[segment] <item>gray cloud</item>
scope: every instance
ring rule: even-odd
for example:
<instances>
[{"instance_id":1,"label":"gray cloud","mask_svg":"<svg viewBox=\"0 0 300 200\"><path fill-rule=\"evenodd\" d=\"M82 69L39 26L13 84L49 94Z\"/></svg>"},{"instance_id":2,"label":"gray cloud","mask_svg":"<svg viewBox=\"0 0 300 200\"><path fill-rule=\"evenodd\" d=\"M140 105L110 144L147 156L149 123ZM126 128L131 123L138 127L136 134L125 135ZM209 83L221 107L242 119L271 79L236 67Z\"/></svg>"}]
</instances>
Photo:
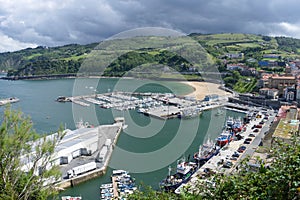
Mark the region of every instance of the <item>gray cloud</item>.
<instances>
[{"instance_id":1,"label":"gray cloud","mask_svg":"<svg viewBox=\"0 0 300 200\"><path fill-rule=\"evenodd\" d=\"M187 1L181 0L89 0L82 1L76 0L46 0L42 1L38 0L0 0L0 36L1 42L0 47L0 51L21 49L25 46L43 45L50 46L61 45L71 43L82 43L98 42L119 32L134 28L154 26L159 26L176 30L187 33L195 32L208 33L233 32L252 33L270 35L282 35L296 37L300 38L300 15L298 11L299 4L297 0L209 0L191 0Z\"/></svg>"}]
</instances>

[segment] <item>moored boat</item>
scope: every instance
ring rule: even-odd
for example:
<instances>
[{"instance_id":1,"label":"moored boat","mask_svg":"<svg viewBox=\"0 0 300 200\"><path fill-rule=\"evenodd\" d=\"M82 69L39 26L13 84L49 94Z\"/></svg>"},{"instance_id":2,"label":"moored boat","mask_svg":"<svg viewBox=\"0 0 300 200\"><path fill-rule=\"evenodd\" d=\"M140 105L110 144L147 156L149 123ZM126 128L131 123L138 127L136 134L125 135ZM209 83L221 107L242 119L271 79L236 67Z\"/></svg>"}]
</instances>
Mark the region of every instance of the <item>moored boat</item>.
<instances>
[{"instance_id":1,"label":"moored boat","mask_svg":"<svg viewBox=\"0 0 300 200\"><path fill-rule=\"evenodd\" d=\"M234 121L233 117L228 117L227 122L226 120L226 124L228 127L232 127L234 123Z\"/></svg>"},{"instance_id":2,"label":"moored boat","mask_svg":"<svg viewBox=\"0 0 300 200\"><path fill-rule=\"evenodd\" d=\"M61 102L69 102L72 101L68 98L64 96L59 96L56 100L56 101Z\"/></svg>"},{"instance_id":3,"label":"moored boat","mask_svg":"<svg viewBox=\"0 0 300 200\"><path fill-rule=\"evenodd\" d=\"M169 175L163 180L159 183L161 189L165 191L173 191L177 188L182 184L188 182L193 174L197 171L198 167L197 163L191 162L179 161L177 164L176 174L171 175L171 169L169 166Z\"/></svg>"},{"instance_id":4,"label":"moored boat","mask_svg":"<svg viewBox=\"0 0 300 200\"><path fill-rule=\"evenodd\" d=\"M229 131L224 131L220 134L221 135L217 137L216 142L217 140L217 145L221 147L225 146L227 144L233 140L233 132Z\"/></svg>"},{"instance_id":5,"label":"moored boat","mask_svg":"<svg viewBox=\"0 0 300 200\"><path fill-rule=\"evenodd\" d=\"M219 152L220 148L219 146L215 144L212 140L208 139L208 141L202 145L200 146L199 151L194 154L194 159L201 163L208 161L211 158Z\"/></svg>"},{"instance_id":6,"label":"moored boat","mask_svg":"<svg viewBox=\"0 0 300 200\"><path fill-rule=\"evenodd\" d=\"M201 115L202 113L202 111L198 108L194 109L188 109L182 110L178 115L177 114L178 118L183 119L188 119L197 117Z\"/></svg>"},{"instance_id":7,"label":"moored boat","mask_svg":"<svg viewBox=\"0 0 300 200\"><path fill-rule=\"evenodd\" d=\"M19 98L13 97L9 97L11 98L1 99L0 100L0 106L11 103L15 103L21 100L17 99Z\"/></svg>"},{"instance_id":8,"label":"moored boat","mask_svg":"<svg viewBox=\"0 0 300 200\"><path fill-rule=\"evenodd\" d=\"M106 184L102 184L100 187L100 189L108 189L113 187L112 183L108 183Z\"/></svg>"},{"instance_id":9,"label":"moored boat","mask_svg":"<svg viewBox=\"0 0 300 200\"><path fill-rule=\"evenodd\" d=\"M80 196L75 197L69 196L63 196L62 195L61 200L80 200L83 198Z\"/></svg>"},{"instance_id":10,"label":"moored boat","mask_svg":"<svg viewBox=\"0 0 300 200\"><path fill-rule=\"evenodd\" d=\"M132 194L134 190L138 189L135 185L135 179L131 177L127 171L123 170L113 170L112 176L112 183L102 184L100 188L101 198L101 199L105 200L110 199L126 199L128 195L128 194Z\"/></svg>"},{"instance_id":11,"label":"moored boat","mask_svg":"<svg viewBox=\"0 0 300 200\"><path fill-rule=\"evenodd\" d=\"M233 120L235 121L234 122L232 126L232 129L235 133L240 132L243 130L244 126L242 121L241 118L237 118Z\"/></svg>"}]
</instances>

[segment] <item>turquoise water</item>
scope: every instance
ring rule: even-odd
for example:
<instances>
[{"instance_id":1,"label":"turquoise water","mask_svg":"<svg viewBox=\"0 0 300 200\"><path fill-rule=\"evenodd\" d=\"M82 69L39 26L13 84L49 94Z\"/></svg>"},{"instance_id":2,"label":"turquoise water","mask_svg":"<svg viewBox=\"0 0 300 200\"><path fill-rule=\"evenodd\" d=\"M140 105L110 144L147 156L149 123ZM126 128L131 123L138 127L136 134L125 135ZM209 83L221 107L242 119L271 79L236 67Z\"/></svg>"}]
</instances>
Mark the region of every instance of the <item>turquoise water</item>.
<instances>
[{"instance_id":1,"label":"turquoise water","mask_svg":"<svg viewBox=\"0 0 300 200\"><path fill-rule=\"evenodd\" d=\"M135 177L137 183L149 185L157 190L158 184L167 174L169 165L174 168L178 159L192 157L204 140L209 137L213 139L217 137L222 129L226 115L235 116L239 116L240 114L229 111L223 116L215 116L216 110L206 111L198 118L187 120L172 119L165 121L147 117L133 110L124 112L119 112L108 109L103 109L97 106L83 107L66 103L59 103L54 100L59 96L70 96L73 94L86 94L101 93L111 91L165 92L173 92L180 95L186 94L193 91L191 87L186 85L174 82L156 82L141 80L132 80L128 79L120 81L116 79L82 79L78 80L70 79L64 79L60 80L42 80L20 81L8 81L0 80L0 98L13 97L18 97L21 101L12 105L13 109L19 109L27 115L31 116L35 130L39 133L49 133L54 132L62 125L71 129L75 128L75 122L81 118L96 125L112 123L115 116L124 116L129 127L121 133L111 160L110 166L117 169L126 169ZM109 168L105 176L96 178L64 191L59 195L80 195L86 200L99 199L100 193L99 188L101 184L110 181L111 168ZM5 107L0 107L1 113Z\"/></svg>"}]
</instances>

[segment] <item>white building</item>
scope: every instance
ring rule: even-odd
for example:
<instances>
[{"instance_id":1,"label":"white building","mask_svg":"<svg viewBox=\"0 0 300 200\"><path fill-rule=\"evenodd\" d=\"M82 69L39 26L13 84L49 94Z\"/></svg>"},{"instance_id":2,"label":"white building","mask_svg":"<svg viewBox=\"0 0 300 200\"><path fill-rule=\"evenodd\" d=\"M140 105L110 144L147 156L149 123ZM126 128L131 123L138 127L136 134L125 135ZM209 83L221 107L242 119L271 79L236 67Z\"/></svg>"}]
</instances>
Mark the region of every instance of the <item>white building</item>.
<instances>
[{"instance_id":1,"label":"white building","mask_svg":"<svg viewBox=\"0 0 300 200\"><path fill-rule=\"evenodd\" d=\"M104 145L112 144L111 140L106 137L108 134L112 134L115 136L121 129L123 124L119 122L112 125L103 125L96 127L82 127L75 130L71 130L67 129L64 131L65 135L59 143L55 149L55 151L52 156L51 165L61 165L70 163L74 159L80 156L85 156L93 154L97 151ZM33 165L32 161L35 154L35 147L38 143L42 141L41 139L34 144L32 144L32 152L33 153L21 156L21 162L24 163L22 170L27 171L31 169ZM46 140L53 140L57 133L55 133L46 137ZM39 166L43 166L42 161L37 164L36 173L38 176L39 172ZM51 166L47 166L47 168Z\"/></svg>"},{"instance_id":2,"label":"white building","mask_svg":"<svg viewBox=\"0 0 300 200\"><path fill-rule=\"evenodd\" d=\"M279 90L274 88L262 88L260 89L259 90L259 94L262 95L266 96L266 98L271 99L277 99L278 97Z\"/></svg>"}]
</instances>

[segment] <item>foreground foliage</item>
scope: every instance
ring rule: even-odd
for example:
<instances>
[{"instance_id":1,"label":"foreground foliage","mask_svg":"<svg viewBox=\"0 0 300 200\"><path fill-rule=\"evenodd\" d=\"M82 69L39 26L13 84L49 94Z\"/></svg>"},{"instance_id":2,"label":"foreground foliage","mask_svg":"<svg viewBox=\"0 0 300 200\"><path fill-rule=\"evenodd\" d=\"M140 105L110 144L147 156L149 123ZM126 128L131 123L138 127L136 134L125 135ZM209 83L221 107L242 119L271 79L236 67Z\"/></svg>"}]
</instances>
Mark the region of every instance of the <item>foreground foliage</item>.
<instances>
[{"instance_id":1,"label":"foreground foliage","mask_svg":"<svg viewBox=\"0 0 300 200\"><path fill-rule=\"evenodd\" d=\"M56 192L53 183L60 176L59 171L55 167L51 166L51 157L55 147L62 137L60 131L55 137L50 140L45 136L41 138L32 128L32 123L28 117L24 117L22 113L17 111L11 110L9 106L4 112L0 129L0 161L0 199L4 200L8 199L15 200L40 199L45 199ZM25 162L30 164L24 165Z\"/></svg>"},{"instance_id":2,"label":"foreground foliage","mask_svg":"<svg viewBox=\"0 0 300 200\"><path fill-rule=\"evenodd\" d=\"M146 189L142 192L140 191L130 196L130 199L207 199L211 200L220 199L220 200L227 199L300 199L300 141L299 137L295 137L290 144L283 143L279 141L276 141L270 154L273 161L270 167L260 160L257 160L259 164L255 171L247 165L247 160L243 161L237 173L230 175L215 175L212 179L214 183L210 182L200 182L196 185L196 189L188 189L180 195L170 194L172 193L157 192L151 189Z\"/></svg>"}]
</instances>

